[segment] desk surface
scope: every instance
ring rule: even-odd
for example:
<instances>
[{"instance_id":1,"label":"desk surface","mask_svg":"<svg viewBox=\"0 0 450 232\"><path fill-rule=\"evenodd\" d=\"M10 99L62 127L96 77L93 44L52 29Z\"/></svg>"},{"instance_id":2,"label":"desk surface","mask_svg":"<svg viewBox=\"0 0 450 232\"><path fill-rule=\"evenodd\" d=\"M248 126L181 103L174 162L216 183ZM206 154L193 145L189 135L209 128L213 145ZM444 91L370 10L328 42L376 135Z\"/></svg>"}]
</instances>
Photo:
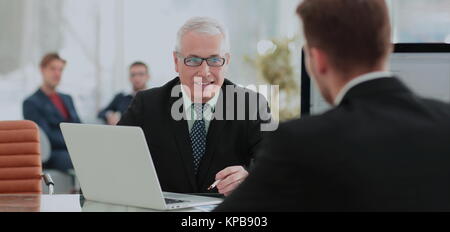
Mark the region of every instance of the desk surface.
<instances>
[{"instance_id":1,"label":"desk surface","mask_svg":"<svg viewBox=\"0 0 450 232\"><path fill-rule=\"evenodd\" d=\"M0 212L162 212L156 210L118 205L88 201L80 200L80 195L3 195L0 194ZM177 210L176 212L209 212L216 206L201 206L203 207L187 208L189 209ZM174 212L172 210L168 212Z\"/></svg>"}]
</instances>

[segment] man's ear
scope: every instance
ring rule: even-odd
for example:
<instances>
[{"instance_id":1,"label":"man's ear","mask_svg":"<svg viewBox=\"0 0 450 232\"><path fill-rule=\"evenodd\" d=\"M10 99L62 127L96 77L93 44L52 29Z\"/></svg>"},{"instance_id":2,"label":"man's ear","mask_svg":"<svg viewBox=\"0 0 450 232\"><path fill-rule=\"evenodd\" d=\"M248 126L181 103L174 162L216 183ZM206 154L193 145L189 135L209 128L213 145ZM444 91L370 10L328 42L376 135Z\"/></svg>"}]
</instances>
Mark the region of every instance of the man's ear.
<instances>
[{"instance_id":1,"label":"man's ear","mask_svg":"<svg viewBox=\"0 0 450 232\"><path fill-rule=\"evenodd\" d=\"M231 57L230 53L226 53L225 57L226 59L226 64L229 65L231 61Z\"/></svg>"},{"instance_id":2,"label":"man's ear","mask_svg":"<svg viewBox=\"0 0 450 232\"><path fill-rule=\"evenodd\" d=\"M173 52L173 57L175 66L175 70L178 74L179 72L178 67L179 59L177 55L177 52Z\"/></svg>"},{"instance_id":3,"label":"man's ear","mask_svg":"<svg viewBox=\"0 0 450 232\"><path fill-rule=\"evenodd\" d=\"M395 45L393 44L392 43L389 47L389 49L388 54L389 54L393 53L395 49Z\"/></svg>"},{"instance_id":4,"label":"man's ear","mask_svg":"<svg viewBox=\"0 0 450 232\"><path fill-rule=\"evenodd\" d=\"M314 62L316 70L315 71L317 72L321 75L325 74L329 69L329 62L327 54L318 48L312 47L310 49L310 59Z\"/></svg>"}]
</instances>

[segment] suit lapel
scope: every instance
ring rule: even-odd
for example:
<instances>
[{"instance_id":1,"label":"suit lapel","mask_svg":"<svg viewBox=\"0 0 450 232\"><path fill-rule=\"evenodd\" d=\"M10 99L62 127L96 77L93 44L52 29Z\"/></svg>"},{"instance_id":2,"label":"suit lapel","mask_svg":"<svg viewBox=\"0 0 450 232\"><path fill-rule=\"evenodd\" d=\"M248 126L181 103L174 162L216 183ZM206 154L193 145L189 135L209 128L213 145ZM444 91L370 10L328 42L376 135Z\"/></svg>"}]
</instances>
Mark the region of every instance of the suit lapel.
<instances>
[{"instance_id":1,"label":"suit lapel","mask_svg":"<svg viewBox=\"0 0 450 232\"><path fill-rule=\"evenodd\" d=\"M56 107L50 99L43 91L39 89L39 93L43 102L45 102L45 108L50 112L57 117L58 117L59 121L64 121L64 117L63 116Z\"/></svg>"},{"instance_id":2,"label":"suit lapel","mask_svg":"<svg viewBox=\"0 0 450 232\"><path fill-rule=\"evenodd\" d=\"M171 115L172 107L174 103L181 99L181 86L179 83L173 88L178 88L173 92L180 93L179 97L174 97L170 96L169 107L169 119L172 123L173 130L176 143L178 147L179 154L184 164L186 171L188 175L188 178L194 190L197 191L197 182L195 178L195 174L193 164L193 160L192 149L190 139L188 126L187 121L183 119L179 121L174 120ZM181 112L185 113L184 110L183 103L177 112Z\"/></svg>"},{"instance_id":3,"label":"suit lapel","mask_svg":"<svg viewBox=\"0 0 450 232\"><path fill-rule=\"evenodd\" d=\"M75 122L77 121L75 115L75 114L70 104L69 99L69 98L58 93L58 94L61 98L64 104L64 105L68 111L69 113L69 120L73 121L71 122Z\"/></svg>"},{"instance_id":4,"label":"suit lapel","mask_svg":"<svg viewBox=\"0 0 450 232\"><path fill-rule=\"evenodd\" d=\"M225 82L224 84L215 108L214 117L210 124L207 136L207 142L205 154L200 164L199 170L197 175L198 179L196 177L194 170L192 149L188 126L187 122L184 120L177 121L172 119L171 113L171 109L175 102L182 99L180 82L178 82L175 87L175 92L180 94L176 97L170 97L169 108L169 116L172 123L175 139L178 147L179 153L182 159L190 181L194 189L199 192L199 186L203 186L209 175L208 175L221 139L221 135L224 134L225 127L227 123L225 119L226 115L226 106L227 104L224 99L226 99L226 84L232 85L232 82ZM180 104L180 108L178 112L184 112L183 104ZM230 104L234 107L234 104Z\"/></svg>"},{"instance_id":5,"label":"suit lapel","mask_svg":"<svg viewBox=\"0 0 450 232\"><path fill-rule=\"evenodd\" d=\"M198 178L199 182L199 186L203 186L210 171L210 167L214 158L220 140L224 129L227 122L224 118L226 114L225 110L226 110L224 99L226 99L225 92L223 88L218 99L215 109L214 115L214 119L210 123L210 124L207 136L207 142L205 154L199 168ZM219 120L215 119L218 118Z\"/></svg>"}]
</instances>

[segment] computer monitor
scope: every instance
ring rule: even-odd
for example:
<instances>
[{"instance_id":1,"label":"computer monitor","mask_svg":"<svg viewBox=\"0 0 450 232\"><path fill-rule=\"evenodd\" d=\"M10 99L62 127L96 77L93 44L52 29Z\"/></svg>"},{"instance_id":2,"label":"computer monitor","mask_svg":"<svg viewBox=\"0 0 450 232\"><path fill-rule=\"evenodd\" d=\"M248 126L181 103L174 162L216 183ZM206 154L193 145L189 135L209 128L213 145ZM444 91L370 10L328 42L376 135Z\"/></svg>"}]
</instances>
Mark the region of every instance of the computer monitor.
<instances>
[{"instance_id":1,"label":"computer monitor","mask_svg":"<svg viewBox=\"0 0 450 232\"><path fill-rule=\"evenodd\" d=\"M450 44L440 44L418 43L416 44L394 44L394 52L390 58L390 71L416 93L420 96L442 100L450 103ZM317 88L310 79L305 67L304 56L302 54L302 72L301 76L302 86L301 98L302 106L302 115L314 115L322 113L331 108L329 104L325 102Z\"/></svg>"}]
</instances>

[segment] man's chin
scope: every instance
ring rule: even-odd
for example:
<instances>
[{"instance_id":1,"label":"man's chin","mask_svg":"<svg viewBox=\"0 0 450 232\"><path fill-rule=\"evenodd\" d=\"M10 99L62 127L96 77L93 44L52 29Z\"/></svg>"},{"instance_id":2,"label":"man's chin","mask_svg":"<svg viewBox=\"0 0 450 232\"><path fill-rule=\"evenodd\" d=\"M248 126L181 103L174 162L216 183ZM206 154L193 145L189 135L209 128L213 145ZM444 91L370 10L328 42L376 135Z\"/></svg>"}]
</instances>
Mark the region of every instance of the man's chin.
<instances>
[{"instance_id":1,"label":"man's chin","mask_svg":"<svg viewBox=\"0 0 450 232\"><path fill-rule=\"evenodd\" d=\"M56 89L59 84L59 83L55 84L50 84L46 85L49 86L47 87L54 90L55 89Z\"/></svg>"},{"instance_id":2,"label":"man's chin","mask_svg":"<svg viewBox=\"0 0 450 232\"><path fill-rule=\"evenodd\" d=\"M219 92L220 88L216 88L218 87L214 88L206 88L202 90L204 91L195 92L194 95L193 101L196 102L198 102L205 103L211 99L217 95L215 94L219 94Z\"/></svg>"},{"instance_id":3,"label":"man's chin","mask_svg":"<svg viewBox=\"0 0 450 232\"><path fill-rule=\"evenodd\" d=\"M212 84L207 86L203 89L203 96L210 98L212 98L217 94L218 94L220 90L220 86Z\"/></svg>"}]
</instances>

